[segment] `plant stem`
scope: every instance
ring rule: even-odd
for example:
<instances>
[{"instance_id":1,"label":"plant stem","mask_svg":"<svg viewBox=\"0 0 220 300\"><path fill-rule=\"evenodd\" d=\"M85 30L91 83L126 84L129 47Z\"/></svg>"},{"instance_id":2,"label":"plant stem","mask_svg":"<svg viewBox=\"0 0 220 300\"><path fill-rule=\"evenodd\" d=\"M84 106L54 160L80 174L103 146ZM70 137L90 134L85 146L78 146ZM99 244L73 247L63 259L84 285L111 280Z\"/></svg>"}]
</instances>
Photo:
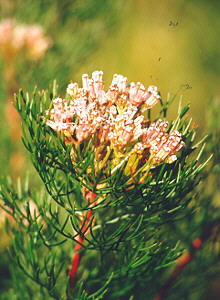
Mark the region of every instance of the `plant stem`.
<instances>
[{"instance_id":1,"label":"plant stem","mask_svg":"<svg viewBox=\"0 0 220 300\"><path fill-rule=\"evenodd\" d=\"M197 252L202 246L206 240L210 237L215 227L220 225L220 218L206 224L200 238L195 238L191 244L190 249L179 258L173 271L165 283L163 284L158 293L154 298L153 300L164 300L169 291L175 283L178 278L184 270L187 265L193 260Z\"/></svg>"},{"instance_id":2,"label":"plant stem","mask_svg":"<svg viewBox=\"0 0 220 300\"><path fill-rule=\"evenodd\" d=\"M80 251L82 247L83 241L84 243L85 236L88 232L88 228L87 227L89 223L92 216L92 210L88 210L83 216L83 218L81 222L83 225L79 234L76 238L76 242L77 242L76 246L74 248L74 252L72 260L72 264L71 268L69 272L69 283L70 289L71 291L74 287L76 279L76 277L79 265L81 259L81 255ZM90 203L94 201L96 197L96 194L87 190L84 192L85 197Z\"/></svg>"}]
</instances>

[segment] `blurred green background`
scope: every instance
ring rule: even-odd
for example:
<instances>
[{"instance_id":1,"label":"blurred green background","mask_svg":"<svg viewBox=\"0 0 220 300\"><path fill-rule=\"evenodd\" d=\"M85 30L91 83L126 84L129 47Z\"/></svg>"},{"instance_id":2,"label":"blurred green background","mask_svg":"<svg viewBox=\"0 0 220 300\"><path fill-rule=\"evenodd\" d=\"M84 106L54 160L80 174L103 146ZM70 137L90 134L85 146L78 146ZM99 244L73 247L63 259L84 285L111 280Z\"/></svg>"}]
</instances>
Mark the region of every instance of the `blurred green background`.
<instances>
[{"instance_id":1,"label":"blurred green background","mask_svg":"<svg viewBox=\"0 0 220 300\"><path fill-rule=\"evenodd\" d=\"M95 70L103 70L105 74L106 85L108 85L113 73L120 73L128 77L132 81L141 81L146 86L153 84L159 87L162 97L166 98L168 93L177 94L177 98L172 109L175 114L179 98L182 94L184 103L191 103L191 113L196 125L205 132L205 125L204 121L207 107L212 99L219 97L220 89L218 82L220 73L220 45L218 41L220 34L220 1L176 0L154 1L134 0L119 0L115 1L105 0L86 0L80 1L60 0L0 0L0 14L1 20L12 18L20 23L29 24L38 24L42 26L47 36L51 38L53 42L52 46L39 61L29 61L22 53L16 57L16 85L30 91L37 85L41 89L47 89L55 78L63 91L70 81L76 81L81 82L81 73L90 73ZM14 145L9 136L9 125L5 119L4 106L7 99L4 73L7 65L0 56L0 71L1 79L0 83L1 119L1 146L0 150L2 173L6 174L10 171L12 175L17 162L19 165L19 159L12 161L14 168L10 168L11 154L22 146Z\"/></svg>"}]
</instances>

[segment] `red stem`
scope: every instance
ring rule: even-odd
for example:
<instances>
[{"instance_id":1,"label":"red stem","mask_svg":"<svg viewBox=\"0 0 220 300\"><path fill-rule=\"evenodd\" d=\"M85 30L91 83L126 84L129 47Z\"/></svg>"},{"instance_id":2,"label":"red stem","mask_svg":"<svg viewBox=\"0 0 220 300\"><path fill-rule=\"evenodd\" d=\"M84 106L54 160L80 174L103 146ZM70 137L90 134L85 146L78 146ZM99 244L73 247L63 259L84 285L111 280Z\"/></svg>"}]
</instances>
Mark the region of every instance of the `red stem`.
<instances>
[{"instance_id":1,"label":"red stem","mask_svg":"<svg viewBox=\"0 0 220 300\"><path fill-rule=\"evenodd\" d=\"M88 210L87 212L86 210L86 216L84 213L83 219L81 222L81 226L83 222L83 225L79 234L76 238L76 245L74 248L74 252L72 260L72 264L71 268L69 272L69 285L71 290L73 289L76 281L76 277L79 265L81 259L81 255L80 251L82 247L83 241L84 243L85 236L88 232L88 228L87 227L89 223L92 216L92 210ZM92 192L88 191L84 191L85 198L86 198L90 203L94 201L96 197L96 194Z\"/></svg>"},{"instance_id":2,"label":"red stem","mask_svg":"<svg viewBox=\"0 0 220 300\"><path fill-rule=\"evenodd\" d=\"M215 227L220 225L220 218L215 220L211 222L206 224L202 233L200 237L193 240L191 244L190 250L185 253L177 260L176 265L173 271L164 284L163 284L158 293L153 299L154 300L164 300L169 291L175 283L175 282L189 263L192 261L195 256L197 252L202 246L206 240L210 237Z\"/></svg>"},{"instance_id":3,"label":"red stem","mask_svg":"<svg viewBox=\"0 0 220 300\"><path fill-rule=\"evenodd\" d=\"M201 239L197 238L192 242L192 246L191 251L185 253L177 260L175 269L173 271L168 279L165 283L161 288L158 294L154 299L155 300L161 300L165 299L164 297L166 296L169 290L173 285L175 282L177 278L183 271L187 265L191 262L195 255L197 250L202 246L202 242Z\"/></svg>"}]
</instances>

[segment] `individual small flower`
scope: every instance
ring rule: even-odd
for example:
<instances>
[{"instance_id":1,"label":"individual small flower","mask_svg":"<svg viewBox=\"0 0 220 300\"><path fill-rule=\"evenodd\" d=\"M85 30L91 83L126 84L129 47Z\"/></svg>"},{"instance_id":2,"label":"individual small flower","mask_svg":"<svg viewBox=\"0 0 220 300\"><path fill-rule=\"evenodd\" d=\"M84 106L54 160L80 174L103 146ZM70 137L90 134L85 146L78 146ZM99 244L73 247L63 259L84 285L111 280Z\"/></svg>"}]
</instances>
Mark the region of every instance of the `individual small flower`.
<instances>
[{"instance_id":1,"label":"individual small flower","mask_svg":"<svg viewBox=\"0 0 220 300\"><path fill-rule=\"evenodd\" d=\"M49 118L45 123L59 134L63 134L67 143L72 143L78 146L84 143L88 143L92 139L91 148L95 155L95 160L94 164L95 172L103 171L108 165L114 173L119 168L124 167L125 176L133 174L141 167L145 165L148 167L142 169L150 169L155 166L162 163L171 163L176 160L176 153L181 149L184 144L182 140L181 135L178 131L168 133L168 123L161 120L150 124L150 121L145 119L144 111L151 109L161 99L156 86L150 86L146 89L142 83L133 83L129 84L127 78L121 75L115 74L109 89L105 92L102 71L94 71L91 78L86 74L82 75L82 88L76 83L70 83L67 88L67 99L62 99L58 98L53 101L53 108L47 112ZM75 155L73 154L73 163L75 163Z\"/></svg>"}]
</instances>

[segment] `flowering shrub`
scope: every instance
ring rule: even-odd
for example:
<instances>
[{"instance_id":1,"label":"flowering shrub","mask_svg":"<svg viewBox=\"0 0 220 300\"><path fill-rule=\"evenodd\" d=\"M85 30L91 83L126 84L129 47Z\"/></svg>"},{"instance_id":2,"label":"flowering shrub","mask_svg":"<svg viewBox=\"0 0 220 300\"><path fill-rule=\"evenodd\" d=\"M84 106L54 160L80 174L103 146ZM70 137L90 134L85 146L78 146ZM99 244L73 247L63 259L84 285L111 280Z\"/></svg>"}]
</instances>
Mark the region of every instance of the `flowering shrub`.
<instances>
[{"instance_id":1,"label":"flowering shrub","mask_svg":"<svg viewBox=\"0 0 220 300\"><path fill-rule=\"evenodd\" d=\"M194 199L198 192L196 188L201 178L200 174L209 160L199 163L204 147L201 140L195 144L195 133L190 121L185 116L190 106L179 107L177 118L169 123L166 119L170 99L163 101L156 87L152 86L146 89L141 83L128 83L126 78L121 75L115 75L108 90L104 90L102 72L95 71L91 79L84 73L82 89L75 83L69 83L66 96L61 98L55 85L48 91L34 91L32 95L20 91L15 105L23 121L23 143L31 155L32 161L47 190L39 193L32 192L27 183L18 190L7 180L3 182L0 192L4 208L19 224L11 229L15 235L13 257L25 275L40 286L40 292L44 291L45 297L55 299L135 299L150 299L159 291L157 299L167 294L176 278L195 255L196 251L201 248L208 235L210 224L200 236L198 217L204 219L204 207ZM192 236L196 235L195 239L185 235L186 217L195 223ZM171 264L177 266L167 283L162 284ZM150 112L156 105L161 107L158 115L152 120ZM24 223L24 211L17 201L26 206ZM201 147L199 153L191 158L191 154ZM33 200L34 214L30 211ZM191 241L184 245L187 238ZM184 254L188 247L190 250Z\"/></svg>"}]
</instances>

